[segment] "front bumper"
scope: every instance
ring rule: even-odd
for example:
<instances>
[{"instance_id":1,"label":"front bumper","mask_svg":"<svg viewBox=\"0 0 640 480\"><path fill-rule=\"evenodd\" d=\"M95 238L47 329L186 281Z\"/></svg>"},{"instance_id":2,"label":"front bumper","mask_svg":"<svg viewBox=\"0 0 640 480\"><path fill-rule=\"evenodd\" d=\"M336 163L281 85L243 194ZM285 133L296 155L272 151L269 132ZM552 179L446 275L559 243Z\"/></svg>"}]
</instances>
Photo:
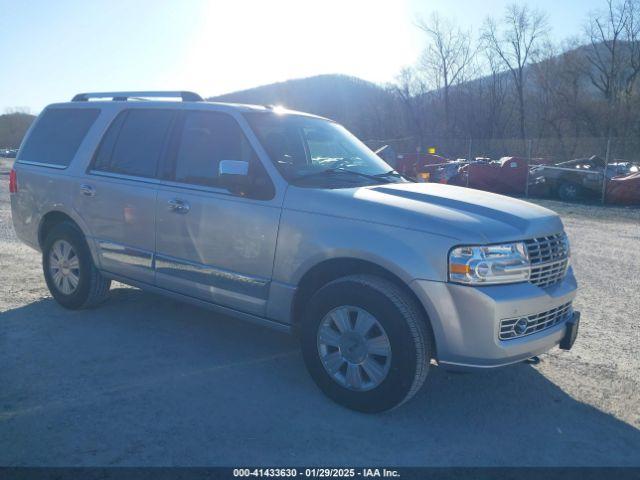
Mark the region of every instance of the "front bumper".
<instances>
[{"instance_id":1,"label":"front bumper","mask_svg":"<svg viewBox=\"0 0 640 480\"><path fill-rule=\"evenodd\" d=\"M561 342L567 330L567 320L527 336L505 340L499 340L500 320L536 314L550 310L570 302L575 298L577 287L573 272L570 267L563 281L551 287L543 288L527 283L478 287L472 287L442 282L415 280L410 284L427 311L432 325L436 343L437 362L448 366L464 368L490 368L516 363L549 350Z\"/></svg>"}]
</instances>

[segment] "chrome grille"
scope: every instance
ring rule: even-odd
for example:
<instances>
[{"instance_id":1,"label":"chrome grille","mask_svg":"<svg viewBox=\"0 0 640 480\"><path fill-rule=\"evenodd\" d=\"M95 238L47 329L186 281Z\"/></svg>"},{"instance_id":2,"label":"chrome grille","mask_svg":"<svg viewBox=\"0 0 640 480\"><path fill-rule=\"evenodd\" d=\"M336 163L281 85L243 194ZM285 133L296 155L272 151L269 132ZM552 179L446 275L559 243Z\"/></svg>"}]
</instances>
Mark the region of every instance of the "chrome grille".
<instances>
[{"instance_id":1,"label":"chrome grille","mask_svg":"<svg viewBox=\"0 0 640 480\"><path fill-rule=\"evenodd\" d=\"M534 284L541 287L547 287L555 284L559 282L564 278L568 266L569 256L569 246L566 234L563 232L551 236L541 237L525 240L527 251L531 265L531 273L529 281Z\"/></svg>"},{"instance_id":2,"label":"chrome grille","mask_svg":"<svg viewBox=\"0 0 640 480\"><path fill-rule=\"evenodd\" d=\"M505 340L519 338L547 329L564 321L570 318L573 313L571 302L565 304L544 312L532 315L508 319L501 320L499 336L500 340Z\"/></svg>"}]
</instances>

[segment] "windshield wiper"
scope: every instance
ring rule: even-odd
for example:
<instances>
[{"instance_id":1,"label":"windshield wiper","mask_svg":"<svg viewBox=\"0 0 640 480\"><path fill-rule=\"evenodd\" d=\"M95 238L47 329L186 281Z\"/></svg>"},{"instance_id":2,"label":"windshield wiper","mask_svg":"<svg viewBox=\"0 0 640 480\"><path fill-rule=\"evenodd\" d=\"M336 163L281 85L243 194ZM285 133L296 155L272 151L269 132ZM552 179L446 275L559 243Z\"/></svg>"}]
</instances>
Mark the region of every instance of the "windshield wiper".
<instances>
[{"instance_id":1,"label":"windshield wiper","mask_svg":"<svg viewBox=\"0 0 640 480\"><path fill-rule=\"evenodd\" d=\"M374 176L379 178L391 176L398 177L402 178L402 175L394 169L391 170L383 173L382 173L374 175Z\"/></svg>"},{"instance_id":2,"label":"windshield wiper","mask_svg":"<svg viewBox=\"0 0 640 480\"><path fill-rule=\"evenodd\" d=\"M387 181L383 177L376 175L371 175L351 170L338 167L329 168L319 171L301 175L295 177L295 180L299 180L321 176L326 176L336 174L349 174L373 180L379 183L384 183Z\"/></svg>"},{"instance_id":3,"label":"windshield wiper","mask_svg":"<svg viewBox=\"0 0 640 480\"><path fill-rule=\"evenodd\" d=\"M416 181L412 178L401 174L394 169L390 170L390 171L374 175L375 177L380 178L384 178L391 177L408 180L412 181Z\"/></svg>"}]
</instances>

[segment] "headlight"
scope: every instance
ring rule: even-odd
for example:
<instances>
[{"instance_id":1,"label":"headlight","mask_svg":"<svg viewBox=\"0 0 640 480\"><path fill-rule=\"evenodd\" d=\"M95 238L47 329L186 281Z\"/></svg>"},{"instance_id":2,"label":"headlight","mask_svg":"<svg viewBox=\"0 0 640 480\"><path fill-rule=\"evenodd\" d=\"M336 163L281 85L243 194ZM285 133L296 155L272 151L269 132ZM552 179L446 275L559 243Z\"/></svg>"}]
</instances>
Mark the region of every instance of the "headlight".
<instances>
[{"instance_id":1,"label":"headlight","mask_svg":"<svg viewBox=\"0 0 640 480\"><path fill-rule=\"evenodd\" d=\"M449 280L453 282L474 285L485 285L511 283L527 281L530 275L530 265L525 244L520 242L506 244L482 246L463 246L452 249L449 255Z\"/></svg>"}]
</instances>

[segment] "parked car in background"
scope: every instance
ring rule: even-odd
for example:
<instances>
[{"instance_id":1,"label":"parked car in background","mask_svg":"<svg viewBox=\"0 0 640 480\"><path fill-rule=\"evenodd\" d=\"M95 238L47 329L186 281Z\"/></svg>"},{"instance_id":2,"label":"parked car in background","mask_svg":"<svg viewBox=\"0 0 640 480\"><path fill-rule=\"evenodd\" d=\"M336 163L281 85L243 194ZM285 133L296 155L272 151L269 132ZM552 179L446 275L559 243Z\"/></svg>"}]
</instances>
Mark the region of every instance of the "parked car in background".
<instances>
[{"instance_id":1,"label":"parked car in background","mask_svg":"<svg viewBox=\"0 0 640 480\"><path fill-rule=\"evenodd\" d=\"M609 180L607 184L606 197L606 202L608 203L622 205L640 205L640 170L631 168L636 171L627 175L617 176Z\"/></svg>"},{"instance_id":2,"label":"parked car in background","mask_svg":"<svg viewBox=\"0 0 640 480\"><path fill-rule=\"evenodd\" d=\"M397 155L396 163L395 167L397 171L404 175L414 178L418 177L420 172L426 172L425 167L433 165L446 163L450 160L437 154L411 153L403 153Z\"/></svg>"},{"instance_id":3,"label":"parked car in background","mask_svg":"<svg viewBox=\"0 0 640 480\"><path fill-rule=\"evenodd\" d=\"M607 169L607 177L609 178L625 176L636 173L640 172L640 164L632 162L616 162L612 163L609 163Z\"/></svg>"},{"instance_id":4,"label":"parked car in background","mask_svg":"<svg viewBox=\"0 0 640 480\"><path fill-rule=\"evenodd\" d=\"M417 183L407 180L340 125L323 117L266 107L206 102L191 92L119 92L76 95L72 102L49 105L30 128L9 178L13 225L20 240L42 252L44 278L54 299L69 310L94 306L107 299L112 279L297 335L307 369L319 388L336 402L359 411L376 412L393 408L410 399L422 386L433 361L449 368L465 369L498 367L520 362L557 346L570 350L578 332L579 315L571 305L578 289L570 262L570 245L559 216L548 209L504 196L447 185ZM130 100L172 96L182 97L182 102Z\"/></svg>"},{"instance_id":5,"label":"parked car in background","mask_svg":"<svg viewBox=\"0 0 640 480\"><path fill-rule=\"evenodd\" d=\"M576 159L556 164L552 166L547 165L543 166L533 167L530 175L537 191L541 194L549 196L556 196L562 200L571 201L582 199L596 198L602 194L603 182L603 177L605 170L605 160L596 155L586 159ZM616 176L622 176L637 172L639 168L637 164L630 162L614 162L608 164L606 170L607 181Z\"/></svg>"},{"instance_id":6,"label":"parked car in background","mask_svg":"<svg viewBox=\"0 0 640 480\"><path fill-rule=\"evenodd\" d=\"M460 168L468 163L466 160L454 160L443 163L423 166L419 169L415 178L419 181L424 181L447 184L458 174Z\"/></svg>"},{"instance_id":7,"label":"parked car in background","mask_svg":"<svg viewBox=\"0 0 640 480\"><path fill-rule=\"evenodd\" d=\"M16 158L18 151L18 149L0 149L0 157L9 158Z\"/></svg>"},{"instance_id":8,"label":"parked car in background","mask_svg":"<svg viewBox=\"0 0 640 480\"><path fill-rule=\"evenodd\" d=\"M524 195L526 190L527 174L528 165L527 160L519 157L504 157L496 161L490 161L485 159L468 164L461 167L458 174L450 180L451 184L473 188L486 191L508 195Z\"/></svg>"}]
</instances>

